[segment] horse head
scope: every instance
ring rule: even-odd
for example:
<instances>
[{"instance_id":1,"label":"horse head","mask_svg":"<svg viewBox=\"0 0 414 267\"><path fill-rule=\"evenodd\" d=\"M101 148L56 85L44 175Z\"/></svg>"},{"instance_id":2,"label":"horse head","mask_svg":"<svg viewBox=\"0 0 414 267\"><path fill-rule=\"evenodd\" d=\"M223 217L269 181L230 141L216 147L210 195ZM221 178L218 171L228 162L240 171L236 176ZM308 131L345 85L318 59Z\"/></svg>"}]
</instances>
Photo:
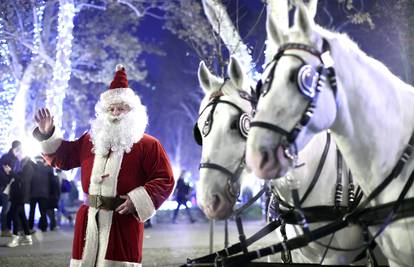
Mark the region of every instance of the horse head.
<instances>
[{"instance_id":1,"label":"horse head","mask_svg":"<svg viewBox=\"0 0 414 267\"><path fill-rule=\"evenodd\" d=\"M294 26L283 33L269 16L267 24L268 41L274 43L278 50L272 61L268 64L257 87L258 104L247 142L246 159L248 166L253 169L256 175L263 178L282 177L294 166L298 151L302 150L314 135L329 128L336 118L336 107L335 94L326 80L328 76L326 67L330 62L329 50L325 47L327 43L317 32L312 18L303 5L298 5L296 10Z\"/></svg>"},{"instance_id":2,"label":"horse head","mask_svg":"<svg viewBox=\"0 0 414 267\"><path fill-rule=\"evenodd\" d=\"M200 180L198 184L198 204L207 216L212 219L222 219L230 216L240 191L240 176L244 169L245 145L250 119L251 106L245 84L246 80L240 64L235 58L231 58L228 68L228 79L222 79L210 73L204 62L200 63L198 74L199 81L205 95L201 103L198 121L194 128L194 133L196 140L202 147L202 153L200 167Z\"/></svg>"}]
</instances>

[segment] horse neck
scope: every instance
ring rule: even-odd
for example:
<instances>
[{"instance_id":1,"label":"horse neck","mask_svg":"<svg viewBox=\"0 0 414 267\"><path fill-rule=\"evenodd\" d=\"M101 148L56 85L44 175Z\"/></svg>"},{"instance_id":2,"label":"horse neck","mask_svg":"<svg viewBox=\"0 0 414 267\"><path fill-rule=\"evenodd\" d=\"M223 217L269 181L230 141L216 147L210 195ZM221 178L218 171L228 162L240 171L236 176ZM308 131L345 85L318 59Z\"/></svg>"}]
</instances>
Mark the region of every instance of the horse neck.
<instances>
[{"instance_id":1,"label":"horse neck","mask_svg":"<svg viewBox=\"0 0 414 267\"><path fill-rule=\"evenodd\" d=\"M411 86L403 82L389 71L382 63L364 54L357 46L344 36L328 39L330 43L332 56L335 62L335 67L338 85L338 105L337 116L332 128L335 140L353 172L357 178L365 193L370 192L376 185L390 173L407 144L414 129L414 92Z\"/></svg>"}]
</instances>

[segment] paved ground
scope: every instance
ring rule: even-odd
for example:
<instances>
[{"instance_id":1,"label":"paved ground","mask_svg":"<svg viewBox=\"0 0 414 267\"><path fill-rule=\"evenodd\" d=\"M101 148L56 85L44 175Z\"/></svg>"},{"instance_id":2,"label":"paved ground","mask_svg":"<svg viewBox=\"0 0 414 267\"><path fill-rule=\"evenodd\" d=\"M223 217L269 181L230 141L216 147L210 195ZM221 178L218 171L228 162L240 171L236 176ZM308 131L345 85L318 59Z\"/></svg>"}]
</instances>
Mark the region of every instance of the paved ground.
<instances>
[{"instance_id":1,"label":"paved ground","mask_svg":"<svg viewBox=\"0 0 414 267\"><path fill-rule=\"evenodd\" d=\"M143 257L143 266L178 266L186 262L187 257L193 258L204 255L209 253L209 223L202 223L188 224L183 222L178 224L168 224L164 223L156 224L151 228L145 229L145 235ZM30 246L11 248L4 247L9 238L0 237L0 267L14 266L18 267L35 266L59 267L68 266L70 255L73 233L71 228L64 228L54 232L36 232L34 236L34 244ZM216 222L215 227L214 243L216 250L223 248L224 242L224 222ZM253 221L245 223L245 231L248 237L265 224L260 221ZM229 238L230 244L238 241L238 237L235 222L229 222ZM257 242L256 247L264 246L272 243L272 235L266 238Z\"/></svg>"}]
</instances>

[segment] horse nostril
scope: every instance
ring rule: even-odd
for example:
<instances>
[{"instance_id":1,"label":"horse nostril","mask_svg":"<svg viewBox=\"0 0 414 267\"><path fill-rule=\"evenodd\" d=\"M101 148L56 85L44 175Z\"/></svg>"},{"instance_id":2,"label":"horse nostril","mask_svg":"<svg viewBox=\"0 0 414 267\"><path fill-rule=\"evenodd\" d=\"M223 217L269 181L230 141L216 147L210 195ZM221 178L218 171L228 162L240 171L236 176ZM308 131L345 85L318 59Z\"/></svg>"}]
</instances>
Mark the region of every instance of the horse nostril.
<instances>
[{"instance_id":1,"label":"horse nostril","mask_svg":"<svg viewBox=\"0 0 414 267\"><path fill-rule=\"evenodd\" d=\"M212 203L211 201L212 210L216 211L220 205L221 201L219 195L215 194L212 197Z\"/></svg>"},{"instance_id":2,"label":"horse nostril","mask_svg":"<svg viewBox=\"0 0 414 267\"><path fill-rule=\"evenodd\" d=\"M260 169L263 169L264 165L269 161L269 155L266 149L260 149L260 152L262 156L261 158L260 167L259 165Z\"/></svg>"}]
</instances>

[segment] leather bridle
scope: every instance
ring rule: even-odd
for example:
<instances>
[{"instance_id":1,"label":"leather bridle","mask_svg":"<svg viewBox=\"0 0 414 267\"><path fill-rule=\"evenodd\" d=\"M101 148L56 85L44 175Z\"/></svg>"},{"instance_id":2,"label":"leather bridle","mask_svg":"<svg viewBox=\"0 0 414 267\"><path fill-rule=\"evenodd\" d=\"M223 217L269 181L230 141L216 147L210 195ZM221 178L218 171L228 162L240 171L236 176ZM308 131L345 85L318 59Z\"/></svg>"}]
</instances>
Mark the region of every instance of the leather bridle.
<instances>
[{"instance_id":1,"label":"leather bridle","mask_svg":"<svg viewBox=\"0 0 414 267\"><path fill-rule=\"evenodd\" d=\"M239 182L240 177L242 172L246 166L245 157L245 151L239 161L238 165L235 171L233 172L227 168L221 165L216 163L206 162L200 162L199 169L203 168L216 170L222 173L227 176L227 180L228 190L232 197L237 198L239 192L234 192L232 189L232 185ZM238 106L230 101L220 99L223 94L218 94L214 97L213 97L203 110L200 113L199 118L209 106L212 106L206 122L205 123L203 129L208 125L209 129L207 134L209 133L212 126L213 118L213 114L215 109L218 104L225 104L229 105L234 108L239 112L239 120L245 120L245 117L242 115L248 114ZM246 92L243 91L239 91L239 95L245 100L250 101L249 99L246 99ZM242 137L246 138L245 137L242 133Z\"/></svg>"},{"instance_id":2,"label":"leather bridle","mask_svg":"<svg viewBox=\"0 0 414 267\"><path fill-rule=\"evenodd\" d=\"M286 156L291 159L297 159L297 152L296 140L301 131L307 126L311 119L317 106L317 101L327 79L336 99L337 90L335 72L332 65L333 62L330 56L328 41L324 40L322 53L308 45L296 43L289 43L282 45L268 66L273 64L270 70L269 75L265 80L263 84L260 79L256 87L256 101L258 102L260 97L264 97L271 88L278 62L282 56L289 56L297 58L303 63L298 69L297 83L298 89L308 102L307 106L301 117L292 130L288 131L275 124L256 120L251 122L250 127L257 127L266 129L280 134L284 137L281 142ZM320 63L316 68L306 63L304 59L298 55L284 53L289 50L301 50L311 54L319 59Z\"/></svg>"}]
</instances>

